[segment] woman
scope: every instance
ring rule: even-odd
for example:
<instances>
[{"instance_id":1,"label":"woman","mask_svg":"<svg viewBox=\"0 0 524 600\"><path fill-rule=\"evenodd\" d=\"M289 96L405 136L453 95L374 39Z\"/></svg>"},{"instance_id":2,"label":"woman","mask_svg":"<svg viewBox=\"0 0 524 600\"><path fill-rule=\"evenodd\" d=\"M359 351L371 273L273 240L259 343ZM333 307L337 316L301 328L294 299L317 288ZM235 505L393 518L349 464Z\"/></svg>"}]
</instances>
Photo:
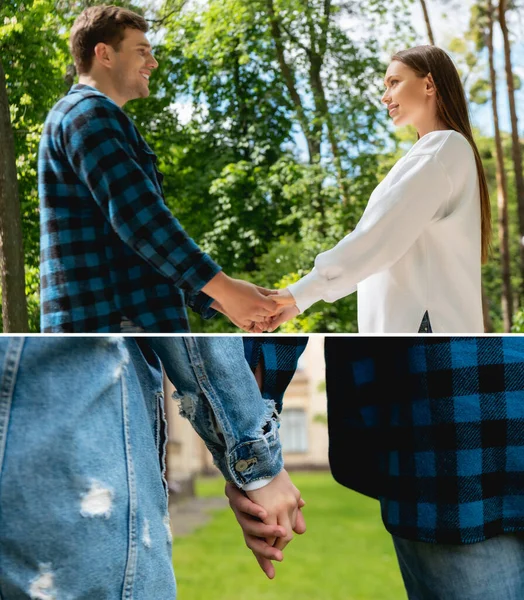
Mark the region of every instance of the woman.
<instances>
[{"instance_id":1,"label":"woman","mask_svg":"<svg viewBox=\"0 0 524 600\"><path fill-rule=\"evenodd\" d=\"M487 261L491 231L489 193L478 150L473 139L463 86L453 62L443 50L433 46L420 46L395 53L385 75L386 90L382 98L395 126L413 125L417 130L418 140L404 157L400 159L374 191L356 228L334 247L316 256L314 270L274 296L282 310L271 320L270 331L320 300L333 302L358 290L358 324L360 333L414 333L419 331L478 333L484 331L481 296L481 262Z\"/></svg>"}]
</instances>

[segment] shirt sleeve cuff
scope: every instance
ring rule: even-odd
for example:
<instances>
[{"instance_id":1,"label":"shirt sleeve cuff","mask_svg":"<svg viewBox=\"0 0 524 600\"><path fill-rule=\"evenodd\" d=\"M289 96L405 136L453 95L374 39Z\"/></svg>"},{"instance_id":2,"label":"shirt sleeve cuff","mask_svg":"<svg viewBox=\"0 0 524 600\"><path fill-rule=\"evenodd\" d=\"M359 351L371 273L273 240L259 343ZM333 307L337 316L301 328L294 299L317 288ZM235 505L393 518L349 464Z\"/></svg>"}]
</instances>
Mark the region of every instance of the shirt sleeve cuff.
<instances>
[{"instance_id":1,"label":"shirt sleeve cuff","mask_svg":"<svg viewBox=\"0 0 524 600\"><path fill-rule=\"evenodd\" d=\"M199 250L200 256L195 260L193 265L184 272L182 276L176 276L173 280L176 285L192 294L196 294L201 292L202 288L223 269L208 255Z\"/></svg>"},{"instance_id":2,"label":"shirt sleeve cuff","mask_svg":"<svg viewBox=\"0 0 524 600\"><path fill-rule=\"evenodd\" d=\"M220 460L217 465L228 480L232 481L238 488L245 489L245 486L260 481L274 478L283 468L283 460L277 421L273 419L271 429L263 438L245 442L236 446Z\"/></svg>"},{"instance_id":3,"label":"shirt sleeve cuff","mask_svg":"<svg viewBox=\"0 0 524 600\"><path fill-rule=\"evenodd\" d=\"M260 489L264 487L273 481L275 477L265 477L251 482L243 485L243 491L254 491Z\"/></svg>"},{"instance_id":4,"label":"shirt sleeve cuff","mask_svg":"<svg viewBox=\"0 0 524 600\"><path fill-rule=\"evenodd\" d=\"M203 292L199 292L197 293L188 293L186 297L186 304L196 313L201 315L203 319L208 319L214 316L216 312L211 306L214 300Z\"/></svg>"},{"instance_id":5,"label":"shirt sleeve cuff","mask_svg":"<svg viewBox=\"0 0 524 600\"><path fill-rule=\"evenodd\" d=\"M315 267L312 271L298 281L288 286L289 290L295 299L296 304L301 313L308 309L314 303L322 299L322 293L327 281L319 274L317 269Z\"/></svg>"}]
</instances>

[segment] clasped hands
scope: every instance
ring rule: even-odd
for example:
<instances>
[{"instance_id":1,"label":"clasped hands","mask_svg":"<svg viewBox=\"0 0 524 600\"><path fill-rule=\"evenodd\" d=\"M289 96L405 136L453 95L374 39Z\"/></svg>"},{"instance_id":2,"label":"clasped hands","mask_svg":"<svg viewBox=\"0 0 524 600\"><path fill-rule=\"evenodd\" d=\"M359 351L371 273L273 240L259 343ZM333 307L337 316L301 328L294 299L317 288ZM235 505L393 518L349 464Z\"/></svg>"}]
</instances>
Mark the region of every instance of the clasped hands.
<instances>
[{"instance_id":1,"label":"clasped hands","mask_svg":"<svg viewBox=\"0 0 524 600\"><path fill-rule=\"evenodd\" d=\"M244 493L231 483L227 483L225 491L236 518L242 529L246 545L253 553L259 565L269 579L274 579L275 571L272 561L282 562L283 558L283 550L293 538L293 533L302 534L307 530L301 509L305 504L298 489L292 483L287 472L283 469L269 484L260 489Z\"/></svg>"},{"instance_id":2,"label":"clasped hands","mask_svg":"<svg viewBox=\"0 0 524 600\"><path fill-rule=\"evenodd\" d=\"M264 331L272 332L283 323L295 317L299 312L294 298L289 290L270 290L242 280L232 278L221 272L210 281L201 290L214 299L211 307L225 315L237 326L245 331L252 333L260 333Z\"/></svg>"}]
</instances>

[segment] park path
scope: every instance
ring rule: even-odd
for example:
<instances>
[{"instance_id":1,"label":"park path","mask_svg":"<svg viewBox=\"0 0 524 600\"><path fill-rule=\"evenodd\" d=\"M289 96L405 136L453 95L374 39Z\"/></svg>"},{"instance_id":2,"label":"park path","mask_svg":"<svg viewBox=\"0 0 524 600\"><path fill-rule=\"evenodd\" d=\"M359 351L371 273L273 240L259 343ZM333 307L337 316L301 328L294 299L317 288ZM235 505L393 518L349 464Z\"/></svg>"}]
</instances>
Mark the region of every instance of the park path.
<instances>
[{"instance_id":1,"label":"park path","mask_svg":"<svg viewBox=\"0 0 524 600\"><path fill-rule=\"evenodd\" d=\"M227 498L223 497L189 498L176 503L171 501L169 506L169 510L171 521L171 528L174 538L180 538L191 534L195 529L204 525L211 519L211 512L215 510L226 508L229 506Z\"/></svg>"}]
</instances>

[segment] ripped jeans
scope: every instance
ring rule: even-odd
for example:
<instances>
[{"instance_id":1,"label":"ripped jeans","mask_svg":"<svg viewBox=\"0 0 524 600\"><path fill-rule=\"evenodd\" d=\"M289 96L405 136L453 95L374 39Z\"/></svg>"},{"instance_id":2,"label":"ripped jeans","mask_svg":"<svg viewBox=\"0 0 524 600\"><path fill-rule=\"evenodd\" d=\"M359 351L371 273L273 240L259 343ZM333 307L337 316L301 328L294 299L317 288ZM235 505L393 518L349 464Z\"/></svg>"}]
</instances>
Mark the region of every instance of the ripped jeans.
<instances>
[{"instance_id":1,"label":"ripped jeans","mask_svg":"<svg viewBox=\"0 0 524 600\"><path fill-rule=\"evenodd\" d=\"M122 600L173 600L177 595L172 563L167 487L163 471L165 456L165 427L161 364L182 397L194 427L199 431L226 477L240 485L261 477L276 475L282 467L277 420L269 417L270 407L261 397L254 378L244 358L241 338L198 338L16 337L0 337L0 598L4 600Z\"/></svg>"}]
</instances>

